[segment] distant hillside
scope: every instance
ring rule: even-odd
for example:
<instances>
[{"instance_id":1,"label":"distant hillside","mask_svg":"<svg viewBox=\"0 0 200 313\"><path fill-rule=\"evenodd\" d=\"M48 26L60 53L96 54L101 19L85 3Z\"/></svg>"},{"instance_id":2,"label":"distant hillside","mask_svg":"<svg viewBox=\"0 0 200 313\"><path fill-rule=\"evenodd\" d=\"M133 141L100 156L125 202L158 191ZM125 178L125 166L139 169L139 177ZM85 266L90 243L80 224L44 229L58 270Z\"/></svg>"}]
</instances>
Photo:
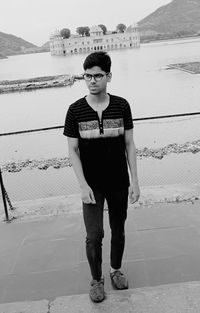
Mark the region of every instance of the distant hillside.
<instances>
[{"instance_id":1,"label":"distant hillside","mask_svg":"<svg viewBox=\"0 0 200 313\"><path fill-rule=\"evenodd\" d=\"M154 12L138 22L141 34L141 39L156 39L171 38L200 35L200 0L173 0L172 2L159 8Z\"/></svg>"},{"instance_id":2,"label":"distant hillside","mask_svg":"<svg viewBox=\"0 0 200 313\"><path fill-rule=\"evenodd\" d=\"M0 54L5 55L3 56L10 55L25 53L26 49L29 49L36 48L38 47L33 44L13 35L0 32Z\"/></svg>"},{"instance_id":3,"label":"distant hillside","mask_svg":"<svg viewBox=\"0 0 200 313\"><path fill-rule=\"evenodd\" d=\"M50 42L48 41L44 43L41 47L49 47Z\"/></svg>"},{"instance_id":4,"label":"distant hillside","mask_svg":"<svg viewBox=\"0 0 200 313\"><path fill-rule=\"evenodd\" d=\"M48 40L47 42L43 44L40 48L41 49L43 49L45 51L50 51L50 43Z\"/></svg>"}]
</instances>

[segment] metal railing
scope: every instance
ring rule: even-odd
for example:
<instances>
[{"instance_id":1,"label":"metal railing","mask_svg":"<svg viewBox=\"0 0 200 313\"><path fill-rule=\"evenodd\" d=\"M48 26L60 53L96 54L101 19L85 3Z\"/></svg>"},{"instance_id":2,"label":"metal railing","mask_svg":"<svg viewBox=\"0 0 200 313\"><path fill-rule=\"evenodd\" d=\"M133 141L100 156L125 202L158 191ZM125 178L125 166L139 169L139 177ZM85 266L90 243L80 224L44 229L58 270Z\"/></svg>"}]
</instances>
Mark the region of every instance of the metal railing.
<instances>
[{"instance_id":1,"label":"metal railing","mask_svg":"<svg viewBox=\"0 0 200 313\"><path fill-rule=\"evenodd\" d=\"M11 219L9 216L8 209L7 203L12 211L14 209L5 187L4 185L1 168L0 169L0 184L2 197L5 215L5 221L10 223ZM154 116L138 118L133 119L134 123L136 121L143 121L161 119L173 118L191 116L195 116L200 115L200 112L192 112L190 113L174 114L168 115ZM15 135L22 134L37 132L46 131L65 128L63 127L65 126L56 126L52 127L49 127L33 129L16 131L14 132L8 132L2 133L1 132L0 137L7 136L11 136Z\"/></svg>"},{"instance_id":2,"label":"metal railing","mask_svg":"<svg viewBox=\"0 0 200 313\"><path fill-rule=\"evenodd\" d=\"M171 115L153 116L140 118L136 118L132 120L134 121L142 121L149 120L162 119L178 117L182 117L191 116L200 115L200 112L190 112L192 113L188 113L176 114ZM61 129L65 127L63 126L52 126L54 127L36 128L38 129L25 130L12 132L0 133L0 137L5 136L15 135L22 134L37 132L50 130Z\"/></svg>"}]
</instances>

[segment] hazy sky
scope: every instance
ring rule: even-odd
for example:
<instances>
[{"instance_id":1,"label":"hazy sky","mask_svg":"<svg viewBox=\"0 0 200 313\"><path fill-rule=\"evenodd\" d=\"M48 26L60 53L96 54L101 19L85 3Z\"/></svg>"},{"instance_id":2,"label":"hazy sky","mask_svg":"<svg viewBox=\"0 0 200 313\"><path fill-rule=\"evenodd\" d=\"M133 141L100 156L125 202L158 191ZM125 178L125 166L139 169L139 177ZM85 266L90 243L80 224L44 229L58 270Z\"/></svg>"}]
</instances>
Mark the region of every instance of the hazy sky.
<instances>
[{"instance_id":1,"label":"hazy sky","mask_svg":"<svg viewBox=\"0 0 200 313\"><path fill-rule=\"evenodd\" d=\"M48 41L50 35L54 30L59 29L59 30L65 27L70 29L72 33L75 33L77 26L89 26L103 24L107 27L108 30L115 30L118 23L124 23L127 27L134 22L137 22L163 5L168 4L172 0L88 0L0 0L0 31L2 32L9 33L22 38L37 45L41 45Z\"/></svg>"}]
</instances>

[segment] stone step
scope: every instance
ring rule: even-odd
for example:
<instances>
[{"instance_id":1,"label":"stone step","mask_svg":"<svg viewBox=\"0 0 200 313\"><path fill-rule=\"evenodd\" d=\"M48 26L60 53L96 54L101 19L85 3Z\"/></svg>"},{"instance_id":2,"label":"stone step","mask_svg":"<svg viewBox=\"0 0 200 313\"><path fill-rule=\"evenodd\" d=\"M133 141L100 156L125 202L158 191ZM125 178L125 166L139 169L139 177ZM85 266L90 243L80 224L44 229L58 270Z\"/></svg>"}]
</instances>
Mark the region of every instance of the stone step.
<instances>
[{"instance_id":1,"label":"stone step","mask_svg":"<svg viewBox=\"0 0 200 313\"><path fill-rule=\"evenodd\" d=\"M59 297L52 301L45 300L28 302L21 302L0 304L0 312L3 313L77 313L101 313L99 312L108 313L182 313L186 312L195 313L200 313L200 284L199 280L194 282L190 282L157 286L125 290L126 291L113 291L107 294L106 298L103 302L96 304L90 301L88 294L75 295L71 296Z\"/></svg>"}]
</instances>

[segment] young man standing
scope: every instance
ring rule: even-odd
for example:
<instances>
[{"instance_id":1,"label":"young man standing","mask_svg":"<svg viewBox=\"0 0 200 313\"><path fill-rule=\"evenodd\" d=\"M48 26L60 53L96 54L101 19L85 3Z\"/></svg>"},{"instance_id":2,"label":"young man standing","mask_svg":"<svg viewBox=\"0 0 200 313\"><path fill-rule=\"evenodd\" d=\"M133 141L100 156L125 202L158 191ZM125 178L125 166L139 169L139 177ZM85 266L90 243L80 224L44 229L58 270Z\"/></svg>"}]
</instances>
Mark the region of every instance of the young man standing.
<instances>
[{"instance_id":1,"label":"young man standing","mask_svg":"<svg viewBox=\"0 0 200 313\"><path fill-rule=\"evenodd\" d=\"M111 81L111 60L107 52L93 52L86 58L83 65L84 69L84 79L89 90L89 94L70 105L66 117L64 131L64 135L68 136L69 155L76 175L80 185L82 202L83 202L83 216L86 229L86 252L91 272L92 278L90 290L90 298L95 302L99 302L103 300L105 296L104 289L104 279L102 275L102 240L104 236L103 221L103 210L105 198L107 200L108 208L109 220L111 231L110 274L111 281L116 289L128 289L128 281L121 271L122 258L124 250L125 238L124 228L127 215L128 195L132 204L139 199L140 193L137 176L136 155L136 151L133 139L133 125L131 112L129 104L124 98L112 95L107 92L107 83ZM130 171L131 179L131 184L129 181L128 166Z\"/></svg>"}]
</instances>

